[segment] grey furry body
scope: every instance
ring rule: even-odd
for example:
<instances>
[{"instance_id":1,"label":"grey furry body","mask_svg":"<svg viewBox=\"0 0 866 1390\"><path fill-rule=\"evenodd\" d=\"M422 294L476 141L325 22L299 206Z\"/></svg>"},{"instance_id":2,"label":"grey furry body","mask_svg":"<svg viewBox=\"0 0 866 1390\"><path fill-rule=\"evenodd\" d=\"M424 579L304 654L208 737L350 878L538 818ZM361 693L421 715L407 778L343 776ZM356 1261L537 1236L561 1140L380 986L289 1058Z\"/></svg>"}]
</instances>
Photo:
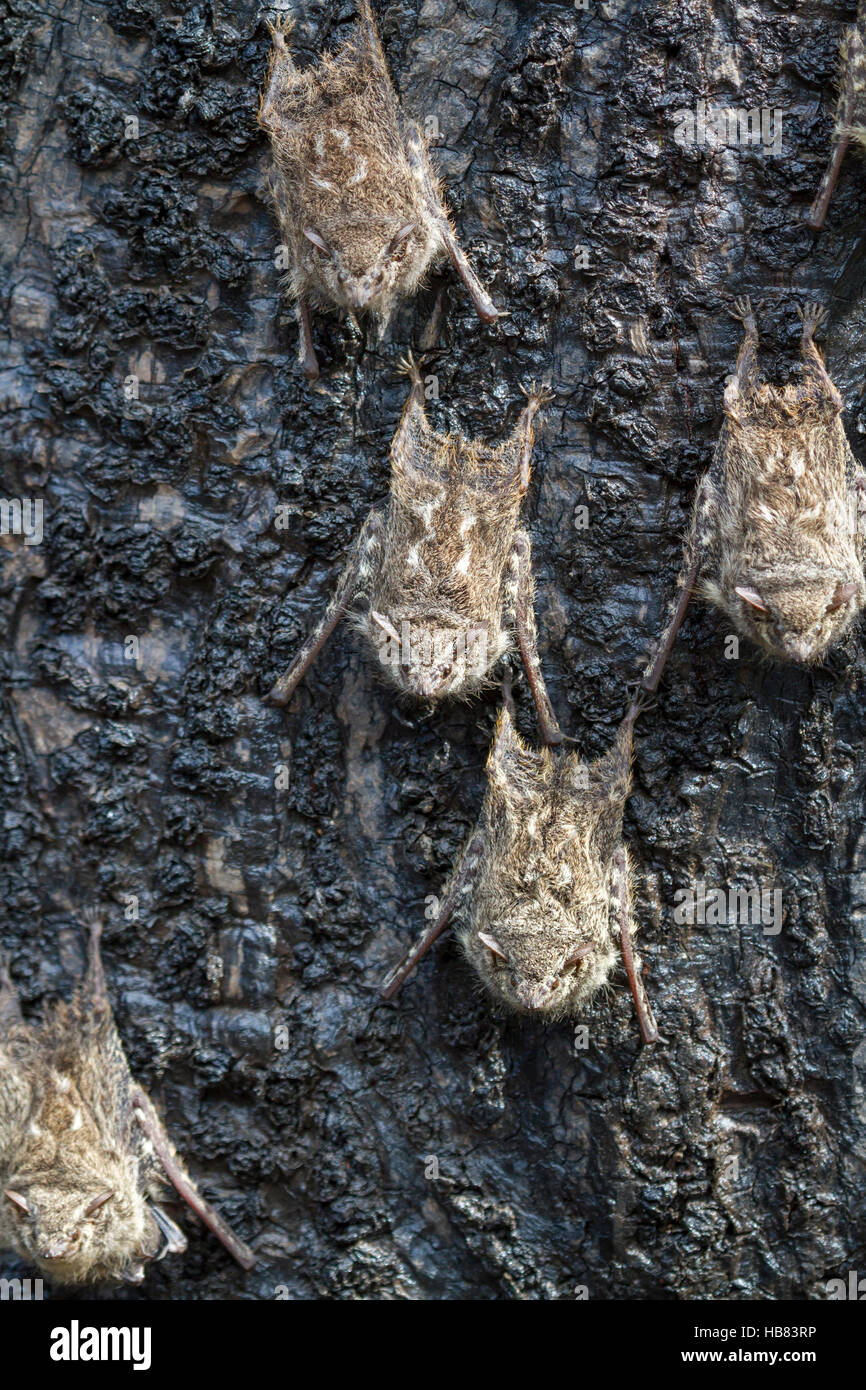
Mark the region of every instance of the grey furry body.
<instances>
[{"instance_id":1,"label":"grey furry body","mask_svg":"<svg viewBox=\"0 0 866 1390\"><path fill-rule=\"evenodd\" d=\"M40 1025L24 1022L6 965L0 965L0 1248L14 1251L60 1284L141 1283L147 1262L186 1249L185 1236L158 1204L171 1196L170 1182L246 1268L253 1263L252 1253L203 1200L182 1165L147 1095L131 1076L108 1001L99 951L100 922L92 919L89 970L68 1004L61 1002L48 1011Z\"/></svg>"}]
</instances>

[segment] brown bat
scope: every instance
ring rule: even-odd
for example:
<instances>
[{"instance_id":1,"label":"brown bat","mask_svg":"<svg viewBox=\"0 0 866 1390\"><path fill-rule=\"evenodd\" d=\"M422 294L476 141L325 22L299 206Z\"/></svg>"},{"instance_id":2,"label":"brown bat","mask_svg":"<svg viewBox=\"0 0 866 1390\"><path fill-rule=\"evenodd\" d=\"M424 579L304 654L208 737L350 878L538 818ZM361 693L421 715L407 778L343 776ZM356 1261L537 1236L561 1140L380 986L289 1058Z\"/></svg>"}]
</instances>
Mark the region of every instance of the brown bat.
<instances>
[{"instance_id":1,"label":"brown bat","mask_svg":"<svg viewBox=\"0 0 866 1390\"><path fill-rule=\"evenodd\" d=\"M862 151L866 149L866 2L860 1L856 23L846 30L842 40L840 56L840 78L831 156L821 187L809 214L808 225L817 232L823 227L829 205L847 150L852 143Z\"/></svg>"},{"instance_id":2,"label":"brown bat","mask_svg":"<svg viewBox=\"0 0 866 1390\"><path fill-rule=\"evenodd\" d=\"M746 327L735 374L724 393L725 420L710 468L698 488L679 581L679 594L670 621L642 681L643 692L654 691L693 591L721 609L739 630L773 659L802 665L818 661L854 623L866 599L862 565L864 521L866 517L866 476L851 452L841 419L843 400L827 373L813 336L825 313L817 304L801 310L802 384L780 388L757 384L758 330L750 302L738 300L733 311Z\"/></svg>"},{"instance_id":3,"label":"brown bat","mask_svg":"<svg viewBox=\"0 0 866 1390\"><path fill-rule=\"evenodd\" d=\"M366 311L376 317L383 335L396 301L415 294L429 268L447 254L465 285L483 322L495 321L499 314L460 248L420 130L402 114L389 74L369 2L358 0L359 19L351 37L334 57L325 55L314 69L298 70L285 42L294 22L283 17L269 24L274 47L258 120L271 139L274 159L273 198L290 260L288 282L297 307L300 330L299 359L308 377L316 378L319 369L312 338L310 304L333 307L353 317Z\"/></svg>"},{"instance_id":4,"label":"brown bat","mask_svg":"<svg viewBox=\"0 0 866 1390\"><path fill-rule=\"evenodd\" d=\"M185 1170L147 1094L132 1078L113 1020L99 950L101 927L98 917L91 916L89 966L70 1003L57 1004L38 1027L24 1022L6 965L0 966L0 1248L14 1251L60 1284L141 1283L147 1262L186 1250L186 1238L162 1207L170 1184L246 1270L252 1267L256 1257L203 1198Z\"/></svg>"},{"instance_id":5,"label":"brown bat","mask_svg":"<svg viewBox=\"0 0 866 1390\"><path fill-rule=\"evenodd\" d=\"M392 478L387 514L372 510L354 545L330 605L285 674L276 683L268 696L274 703L285 704L343 616L359 600L363 608L356 622L377 652L382 673L401 694L428 702L471 695L489 682L489 673L516 638L546 743L563 740L546 691L537 653L530 538L518 525L521 502L529 484L534 417L545 396L534 388L510 438L498 447L432 431L425 414L423 381L413 360L403 364L413 384L391 447Z\"/></svg>"},{"instance_id":6,"label":"brown bat","mask_svg":"<svg viewBox=\"0 0 866 1390\"><path fill-rule=\"evenodd\" d=\"M641 707L638 700L631 706L610 752L586 766L575 752L530 749L517 735L507 703L502 710L487 764L488 787L479 820L460 857L438 903L429 929L382 983L383 996L390 1000L455 915L461 920L460 941L465 955L494 1000L514 1010L549 1020L572 1015L607 982L619 954L623 958L644 1044L655 1042L659 1035L641 979L639 959L634 955L629 858L621 837L624 805L629 791L633 722Z\"/></svg>"}]
</instances>

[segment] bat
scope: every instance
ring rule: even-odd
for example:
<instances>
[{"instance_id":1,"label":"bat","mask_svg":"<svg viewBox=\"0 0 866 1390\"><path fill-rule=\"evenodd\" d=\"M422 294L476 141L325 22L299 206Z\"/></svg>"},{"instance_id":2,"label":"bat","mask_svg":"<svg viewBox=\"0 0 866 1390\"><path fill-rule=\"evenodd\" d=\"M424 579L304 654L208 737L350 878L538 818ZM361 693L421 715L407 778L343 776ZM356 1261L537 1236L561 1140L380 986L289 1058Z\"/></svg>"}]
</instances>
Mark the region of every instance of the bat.
<instances>
[{"instance_id":1,"label":"bat","mask_svg":"<svg viewBox=\"0 0 866 1390\"><path fill-rule=\"evenodd\" d=\"M508 1009L551 1021L573 1015L606 983L620 955L624 963L644 1044L657 1041L658 1031L642 981L640 959L634 954L631 879L628 853L621 837L624 806L629 790L634 721L642 706L640 698L633 702L608 753L586 765L574 750L531 749L517 734L507 701L502 709L487 763L487 789L479 820L458 859L427 931L382 983L383 997L392 998L454 916L460 921L459 939L465 956L490 995Z\"/></svg>"},{"instance_id":2,"label":"bat","mask_svg":"<svg viewBox=\"0 0 866 1390\"><path fill-rule=\"evenodd\" d=\"M319 368L312 337L311 306L331 307L356 319L362 312L375 316L382 337L396 302L414 295L431 266L448 256L465 286L481 321L491 323L500 315L460 247L420 130L402 112L390 78L370 4L359 0L358 20L350 38L334 57L325 55L317 66L302 71L294 64L287 40L295 21L282 16L269 23L273 44L270 66L260 106L259 123L270 137L273 155L272 195L289 259L288 285L296 304L300 331L299 359L308 378L316 378Z\"/></svg>"},{"instance_id":3,"label":"bat","mask_svg":"<svg viewBox=\"0 0 866 1390\"><path fill-rule=\"evenodd\" d=\"M377 654L381 672L399 694L432 704L448 697L466 697L483 687L497 661L515 644L524 665L546 743L564 741L544 685L537 649L529 534L518 527L520 506L529 484L534 418L546 395L533 387L510 438L496 446L432 430L425 414L423 382L417 365L411 358L403 365L412 380L410 392L391 446L391 487L387 513L372 510L353 546L329 606L288 669L268 693L272 702L285 705L344 615L357 603L361 610L356 622Z\"/></svg>"},{"instance_id":4,"label":"bat","mask_svg":"<svg viewBox=\"0 0 866 1390\"><path fill-rule=\"evenodd\" d=\"M0 1248L15 1252L59 1284L142 1283L147 1263L186 1250L186 1238L161 1205L173 1187L245 1270L253 1267L255 1255L203 1198L185 1170L147 1094L133 1079L113 1020L100 953L100 916L88 913L90 929L88 969L69 1003L59 1002L38 1025L25 1023L6 964L0 965Z\"/></svg>"},{"instance_id":5,"label":"bat","mask_svg":"<svg viewBox=\"0 0 866 1390\"><path fill-rule=\"evenodd\" d=\"M854 458L841 421L842 398L827 372L813 335L826 314L819 304L801 308L802 382L782 387L758 384L758 325L748 298L736 301L733 311L746 328L735 370L724 395L725 419L710 468L697 489L672 615L641 682L643 692L653 692L694 591L724 612L739 631L774 660L802 665L817 662L851 628L866 599L862 565L864 521L866 517L866 476Z\"/></svg>"}]
</instances>

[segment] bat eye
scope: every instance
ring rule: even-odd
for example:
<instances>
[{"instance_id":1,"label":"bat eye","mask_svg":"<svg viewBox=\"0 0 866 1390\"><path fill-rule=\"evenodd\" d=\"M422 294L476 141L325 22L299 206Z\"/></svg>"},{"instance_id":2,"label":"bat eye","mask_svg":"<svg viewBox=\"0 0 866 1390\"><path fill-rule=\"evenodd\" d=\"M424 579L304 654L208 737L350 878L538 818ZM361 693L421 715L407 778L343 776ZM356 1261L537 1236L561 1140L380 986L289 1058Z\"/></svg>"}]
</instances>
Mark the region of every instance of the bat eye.
<instances>
[{"instance_id":1,"label":"bat eye","mask_svg":"<svg viewBox=\"0 0 866 1390\"><path fill-rule=\"evenodd\" d=\"M9 1189L5 1189L4 1194L7 1199L23 1213L28 1214L30 1210L29 1205L25 1197L16 1191Z\"/></svg>"},{"instance_id":2,"label":"bat eye","mask_svg":"<svg viewBox=\"0 0 866 1390\"><path fill-rule=\"evenodd\" d=\"M749 587L735 587L734 591L743 601L759 611L764 612L768 611L766 606L757 590Z\"/></svg>"},{"instance_id":3,"label":"bat eye","mask_svg":"<svg viewBox=\"0 0 866 1390\"><path fill-rule=\"evenodd\" d=\"M115 1195L114 1189L103 1192L91 1201L85 1210L84 1217L88 1218L93 1215Z\"/></svg>"},{"instance_id":4,"label":"bat eye","mask_svg":"<svg viewBox=\"0 0 866 1390\"><path fill-rule=\"evenodd\" d=\"M330 254L330 249L322 236L316 230L309 228L303 228L303 234L314 246L325 254Z\"/></svg>"}]
</instances>

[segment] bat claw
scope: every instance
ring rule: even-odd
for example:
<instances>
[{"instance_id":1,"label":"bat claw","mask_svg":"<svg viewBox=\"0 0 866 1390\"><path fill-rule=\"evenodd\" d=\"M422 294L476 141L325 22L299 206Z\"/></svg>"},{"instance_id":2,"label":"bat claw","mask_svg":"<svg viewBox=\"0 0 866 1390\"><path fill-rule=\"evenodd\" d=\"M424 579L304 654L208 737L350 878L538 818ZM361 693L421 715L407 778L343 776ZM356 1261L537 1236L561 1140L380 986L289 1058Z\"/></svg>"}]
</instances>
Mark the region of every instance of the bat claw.
<instances>
[{"instance_id":1,"label":"bat claw","mask_svg":"<svg viewBox=\"0 0 866 1390\"><path fill-rule=\"evenodd\" d=\"M810 340L819 327L823 324L827 317L827 307L820 302L816 301L809 303L805 303L796 307L797 315L803 326L803 337Z\"/></svg>"},{"instance_id":2,"label":"bat claw","mask_svg":"<svg viewBox=\"0 0 866 1390\"><path fill-rule=\"evenodd\" d=\"M410 349L406 355L400 358L398 364L398 369L401 373L409 376L413 386L422 386L422 379L420 369L426 359L425 355L421 355L417 361Z\"/></svg>"},{"instance_id":3,"label":"bat claw","mask_svg":"<svg viewBox=\"0 0 866 1390\"><path fill-rule=\"evenodd\" d=\"M519 388L530 404L539 408L554 399L555 393L550 383L543 383L539 386L534 379L528 387L521 384Z\"/></svg>"},{"instance_id":4,"label":"bat claw","mask_svg":"<svg viewBox=\"0 0 866 1390\"><path fill-rule=\"evenodd\" d=\"M295 26L295 18L283 12L277 12L272 17L265 15L263 19L277 49L285 49L286 45L285 40Z\"/></svg>"},{"instance_id":5,"label":"bat claw","mask_svg":"<svg viewBox=\"0 0 866 1390\"><path fill-rule=\"evenodd\" d=\"M754 323L755 315L755 311L753 307L749 296L741 296L736 298L729 307L729 311L730 315L745 324L750 318Z\"/></svg>"}]
</instances>

